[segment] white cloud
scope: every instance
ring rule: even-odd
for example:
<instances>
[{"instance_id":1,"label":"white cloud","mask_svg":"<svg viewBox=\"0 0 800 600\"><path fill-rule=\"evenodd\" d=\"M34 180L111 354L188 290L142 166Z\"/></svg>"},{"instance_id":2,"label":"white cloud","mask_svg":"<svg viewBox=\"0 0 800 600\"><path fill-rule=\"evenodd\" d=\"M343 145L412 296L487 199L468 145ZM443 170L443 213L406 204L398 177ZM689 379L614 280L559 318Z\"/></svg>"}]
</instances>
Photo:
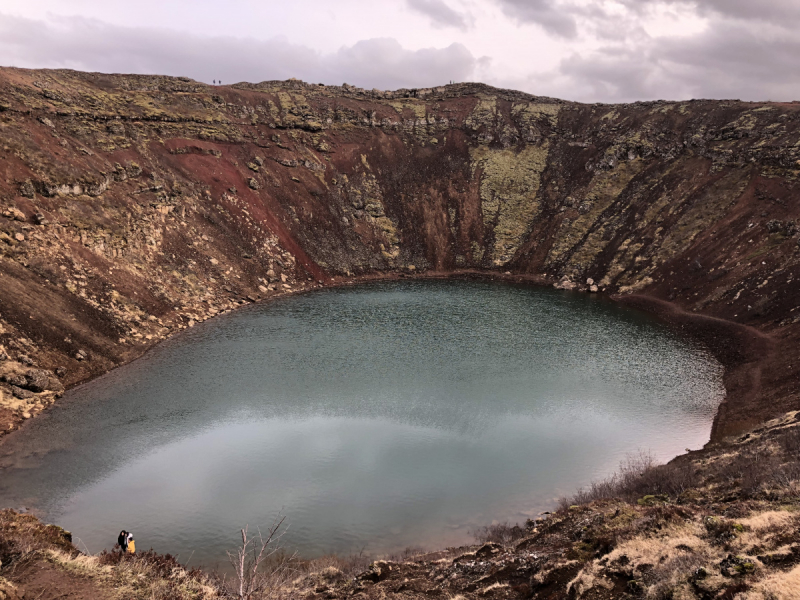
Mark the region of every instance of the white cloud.
<instances>
[{"instance_id":1,"label":"white cloud","mask_svg":"<svg viewBox=\"0 0 800 600\"><path fill-rule=\"evenodd\" d=\"M385 38L363 40L332 53L325 53L278 38L263 40L225 36L213 37L173 31L168 29L122 27L80 17L62 17L44 21L0 15L0 60L1 64L28 67L71 68L80 70L181 75L208 82L217 79L227 83L296 77L307 81L334 84L346 83L371 88L390 89L436 85L446 81L469 79L477 62L465 46L455 43L443 48L404 49L396 40Z\"/></svg>"},{"instance_id":2,"label":"white cloud","mask_svg":"<svg viewBox=\"0 0 800 600\"><path fill-rule=\"evenodd\" d=\"M405 50L395 39L380 38L361 41L350 47L343 48L335 54L324 57L323 66L326 76L335 80L337 76L362 87L375 87L382 89L425 87L443 84L450 80L459 81L468 80L475 68L477 61L465 46L455 43L445 48L425 48L415 51Z\"/></svg>"},{"instance_id":3,"label":"white cloud","mask_svg":"<svg viewBox=\"0 0 800 600\"><path fill-rule=\"evenodd\" d=\"M4 0L4 11L15 10L16 16L0 13L0 64L33 67L63 67L107 71L186 75L200 80L253 81L294 77L319 83L349 83L368 88L420 87L479 78L490 84L574 100L591 101L621 101L658 98L683 99L694 97L792 100L800 98L800 50L795 33L800 25L800 0L488 0L394 0L378 5L360 0L339 0L334 4L320 0L296 0L290 3L266 3L253 0L227 0L224 6L210 0L143 0L134 5L117 0L98 3L88 0Z\"/></svg>"}]
</instances>

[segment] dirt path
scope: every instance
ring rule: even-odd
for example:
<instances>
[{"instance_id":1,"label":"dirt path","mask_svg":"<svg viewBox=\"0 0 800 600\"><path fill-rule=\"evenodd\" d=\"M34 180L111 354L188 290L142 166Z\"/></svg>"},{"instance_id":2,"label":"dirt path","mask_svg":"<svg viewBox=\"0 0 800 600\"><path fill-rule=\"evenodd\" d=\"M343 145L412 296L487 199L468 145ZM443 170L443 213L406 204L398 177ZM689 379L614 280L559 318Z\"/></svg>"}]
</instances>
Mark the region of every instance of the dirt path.
<instances>
[{"instance_id":1,"label":"dirt path","mask_svg":"<svg viewBox=\"0 0 800 600\"><path fill-rule=\"evenodd\" d=\"M115 597L113 592L103 588L89 578L72 574L44 560L38 560L16 566L12 575L8 577L16 586L16 595L21 600L96 600ZM10 595L9 600L15 600L14 595Z\"/></svg>"}]
</instances>

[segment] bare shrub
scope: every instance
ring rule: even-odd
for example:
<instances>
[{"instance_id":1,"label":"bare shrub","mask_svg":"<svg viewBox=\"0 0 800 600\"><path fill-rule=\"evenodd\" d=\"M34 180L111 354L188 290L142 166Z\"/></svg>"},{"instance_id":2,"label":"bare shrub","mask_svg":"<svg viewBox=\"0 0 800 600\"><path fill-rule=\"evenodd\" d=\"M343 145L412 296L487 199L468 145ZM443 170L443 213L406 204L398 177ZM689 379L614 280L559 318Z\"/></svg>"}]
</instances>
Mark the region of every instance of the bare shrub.
<instances>
[{"instance_id":1,"label":"bare shrub","mask_svg":"<svg viewBox=\"0 0 800 600\"><path fill-rule=\"evenodd\" d=\"M507 521L501 523L480 527L470 532L477 542L483 544L489 542L497 543L506 546L525 536L525 529L518 524L511 525Z\"/></svg>"},{"instance_id":2,"label":"bare shrub","mask_svg":"<svg viewBox=\"0 0 800 600\"><path fill-rule=\"evenodd\" d=\"M561 499L560 506L563 510L571 505L583 505L597 500L619 498L632 502L646 496L664 495L674 497L697 485L698 477L691 463L658 465L653 455L648 452L641 452L626 456L617 471L608 478L593 482L586 488L580 488L573 497Z\"/></svg>"},{"instance_id":3,"label":"bare shrub","mask_svg":"<svg viewBox=\"0 0 800 600\"><path fill-rule=\"evenodd\" d=\"M287 582L292 572L291 567L295 555L285 553L280 543L281 538L285 535L287 529L283 527L285 517L278 515L264 536L258 529L256 536L249 537L247 525L241 531L242 544L235 550L227 553L234 570L235 578L231 585L223 580L223 584L231 595L239 600L253 600L266 598Z\"/></svg>"},{"instance_id":4,"label":"bare shrub","mask_svg":"<svg viewBox=\"0 0 800 600\"><path fill-rule=\"evenodd\" d=\"M684 506L668 505L658 505L660 506L647 507L641 512L642 516L634 520L629 527L618 530L617 536L643 535L651 535L660 531L669 526L678 526L694 518L694 512Z\"/></svg>"},{"instance_id":5,"label":"bare shrub","mask_svg":"<svg viewBox=\"0 0 800 600\"><path fill-rule=\"evenodd\" d=\"M786 454L795 460L800 461L800 427L794 427L787 430L778 438L779 443Z\"/></svg>"},{"instance_id":6,"label":"bare shrub","mask_svg":"<svg viewBox=\"0 0 800 600\"><path fill-rule=\"evenodd\" d=\"M23 553L17 544L8 539L0 538L0 565L8 565L19 559Z\"/></svg>"},{"instance_id":7,"label":"bare shrub","mask_svg":"<svg viewBox=\"0 0 800 600\"><path fill-rule=\"evenodd\" d=\"M387 557L387 560L391 562L402 562L419 555L425 552L422 547L410 546L403 549L402 551L393 553Z\"/></svg>"},{"instance_id":8,"label":"bare shrub","mask_svg":"<svg viewBox=\"0 0 800 600\"><path fill-rule=\"evenodd\" d=\"M765 452L756 451L737 457L737 461L741 474L740 486L743 494L747 496L752 496L756 495L764 484L772 480L773 476L780 467L780 462L776 457L769 453Z\"/></svg>"},{"instance_id":9,"label":"bare shrub","mask_svg":"<svg viewBox=\"0 0 800 600\"><path fill-rule=\"evenodd\" d=\"M702 521L709 540L715 544L725 544L736 538L737 533L742 532L741 525L737 525L734 521L722 517L714 516L708 516Z\"/></svg>"},{"instance_id":10,"label":"bare shrub","mask_svg":"<svg viewBox=\"0 0 800 600\"><path fill-rule=\"evenodd\" d=\"M782 465L772 472L772 478L775 484L784 489L790 494L794 491L796 496L796 490L793 490L793 483L800 481L800 461L796 462L790 462Z\"/></svg>"},{"instance_id":11,"label":"bare shrub","mask_svg":"<svg viewBox=\"0 0 800 600\"><path fill-rule=\"evenodd\" d=\"M733 486L738 486L745 497L754 497L758 495L765 495L769 497L792 495L796 495L796 486L792 485L800 480L800 455L788 455L789 461L782 460L782 457L763 448L743 450L718 469L717 476L721 481ZM785 449L787 445L791 447L795 442L793 433L779 438L779 442Z\"/></svg>"},{"instance_id":12,"label":"bare shrub","mask_svg":"<svg viewBox=\"0 0 800 600\"><path fill-rule=\"evenodd\" d=\"M645 581L651 586L646 595L655 600L670 600L681 596L680 591L687 590L692 575L707 564L708 558L707 554L702 552L696 553L687 548L684 552L670 555L664 560L655 564L652 570L648 572Z\"/></svg>"}]
</instances>

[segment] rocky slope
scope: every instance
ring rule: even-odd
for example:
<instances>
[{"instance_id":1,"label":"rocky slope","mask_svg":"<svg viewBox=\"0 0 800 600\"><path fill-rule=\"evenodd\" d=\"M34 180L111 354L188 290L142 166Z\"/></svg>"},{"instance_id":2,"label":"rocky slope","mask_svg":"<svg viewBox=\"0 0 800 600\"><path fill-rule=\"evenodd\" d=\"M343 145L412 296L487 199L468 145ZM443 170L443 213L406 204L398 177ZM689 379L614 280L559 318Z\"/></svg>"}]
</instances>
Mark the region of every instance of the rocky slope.
<instances>
[{"instance_id":1,"label":"rocky slope","mask_svg":"<svg viewBox=\"0 0 800 600\"><path fill-rule=\"evenodd\" d=\"M472 84L390 92L312 85L294 81L214 87L179 78L7 69L0 69L0 341L4 357L0 425L5 431L49 404L61 389L133 358L165 336L248 301L362 276L478 271L532 277L541 282L666 300L681 310L727 321L702 323L727 369L729 397L714 433L716 439L797 406L798 266L798 174L800 170L800 104L746 103L731 101L652 102L627 105L583 105Z\"/></svg>"},{"instance_id":2,"label":"rocky slope","mask_svg":"<svg viewBox=\"0 0 800 600\"><path fill-rule=\"evenodd\" d=\"M797 231L800 215L800 104L746 103L735 101L652 102L627 105L584 105L470 84L391 92L313 85L295 81L213 87L182 78L110 75L3 68L0 77L0 430L11 431L52 403L64 389L136 357L166 336L245 303L314 287L376 277L473 275L511 278L572 289L613 294L621 301L654 311L705 342L725 366L727 393L712 435L714 456L741 455L729 437L799 407L800 255ZM570 567L589 596L591 577L603 577L582 562ZM525 595L515 579L503 593ZM698 509L683 520L703 519Z\"/></svg>"}]
</instances>

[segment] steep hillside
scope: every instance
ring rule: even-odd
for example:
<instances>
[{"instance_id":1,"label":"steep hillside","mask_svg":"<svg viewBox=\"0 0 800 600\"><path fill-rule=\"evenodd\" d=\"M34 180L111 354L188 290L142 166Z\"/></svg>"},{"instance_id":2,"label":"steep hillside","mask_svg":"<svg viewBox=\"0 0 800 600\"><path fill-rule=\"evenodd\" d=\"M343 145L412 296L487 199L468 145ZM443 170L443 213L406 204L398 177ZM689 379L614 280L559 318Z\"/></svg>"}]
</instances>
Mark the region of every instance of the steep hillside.
<instances>
[{"instance_id":1,"label":"steep hillside","mask_svg":"<svg viewBox=\"0 0 800 600\"><path fill-rule=\"evenodd\" d=\"M366 277L481 273L620 295L621 299L659 312L707 342L726 367L728 398L717 419L714 440L799 407L800 255L796 223L800 215L800 105L728 101L652 102L627 105L584 105L470 84L391 92L313 85L293 81L214 87L181 78L4 69L0 71L0 339L3 348L0 429L10 430L51 403L62 389L131 359L170 334L242 304L284 293Z\"/></svg>"}]
</instances>

